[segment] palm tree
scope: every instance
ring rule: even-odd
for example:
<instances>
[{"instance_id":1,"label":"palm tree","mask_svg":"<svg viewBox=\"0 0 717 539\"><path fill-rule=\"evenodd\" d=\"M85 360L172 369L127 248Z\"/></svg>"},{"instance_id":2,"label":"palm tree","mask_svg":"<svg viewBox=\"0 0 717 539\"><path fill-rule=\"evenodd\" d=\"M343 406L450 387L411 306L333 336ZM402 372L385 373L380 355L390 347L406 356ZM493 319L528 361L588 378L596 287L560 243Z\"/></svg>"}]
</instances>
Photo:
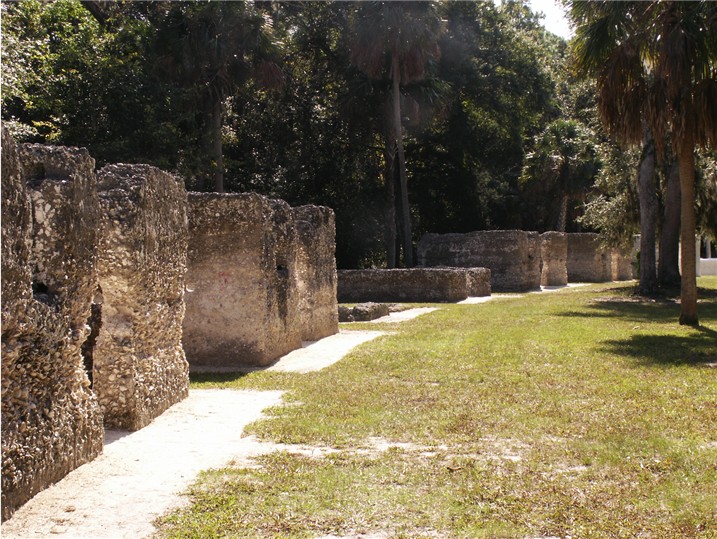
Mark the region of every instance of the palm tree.
<instances>
[{"instance_id":1,"label":"palm tree","mask_svg":"<svg viewBox=\"0 0 717 539\"><path fill-rule=\"evenodd\" d=\"M695 234L695 147L700 146L714 148L717 144L717 33L713 30L717 24L717 4L710 2L617 2L572 0L570 15L577 27L574 44L578 66L583 72L597 76L599 92L599 109L603 120L609 131L628 143L642 142L645 124L652 131L658 151L662 152L666 135L670 132L678 162L681 192L681 251L682 259L680 324L698 325L697 306Z\"/></svg>"},{"instance_id":2,"label":"palm tree","mask_svg":"<svg viewBox=\"0 0 717 539\"><path fill-rule=\"evenodd\" d=\"M281 74L277 66L270 59L273 49L265 19L247 2L197 1L193 2L173 2L158 33L158 46L162 60L162 71L187 88L199 101L207 118L208 144L215 192L224 192L224 175L222 133L225 101L250 77L255 77L268 86L275 86L281 83Z\"/></svg>"},{"instance_id":3,"label":"palm tree","mask_svg":"<svg viewBox=\"0 0 717 539\"><path fill-rule=\"evenodd\" d=\"M391 83L391 116L392 138L395 142L400 192L404 258L405 265L410 268L413 264L412 234L402 127L401 87L423 78L429 60L437 58L439 53L437 41L442 27L441 21L436 12L434 2L385 2L358 2L354 17L351 61L372 80L381 80L388 76ZM387 143L386 155L393 154Z\"/></svg>"}]
</instances>

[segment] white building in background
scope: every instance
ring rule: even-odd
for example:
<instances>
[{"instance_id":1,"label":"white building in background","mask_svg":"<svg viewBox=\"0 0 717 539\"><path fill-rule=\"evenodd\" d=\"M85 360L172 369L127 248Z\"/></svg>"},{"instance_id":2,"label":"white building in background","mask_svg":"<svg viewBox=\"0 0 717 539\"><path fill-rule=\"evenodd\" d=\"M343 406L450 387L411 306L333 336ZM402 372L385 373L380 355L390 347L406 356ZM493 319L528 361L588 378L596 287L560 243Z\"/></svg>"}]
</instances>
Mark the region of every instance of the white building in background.
<instances>
[{"instance_id":1,"label":"white building in background","mask_svg":"<svg viewBox=\"0 0 717 539\"><path fill-rule=\"evenodd\" d=\"M697 247L697 276L717 275L717 252L713 252L712 247L711 249L712 238L708 237L704 237L698 240ZM701 258L701 244L703 239L705 241L706 249L706 258Z\"/></svg>"}]
</instances>

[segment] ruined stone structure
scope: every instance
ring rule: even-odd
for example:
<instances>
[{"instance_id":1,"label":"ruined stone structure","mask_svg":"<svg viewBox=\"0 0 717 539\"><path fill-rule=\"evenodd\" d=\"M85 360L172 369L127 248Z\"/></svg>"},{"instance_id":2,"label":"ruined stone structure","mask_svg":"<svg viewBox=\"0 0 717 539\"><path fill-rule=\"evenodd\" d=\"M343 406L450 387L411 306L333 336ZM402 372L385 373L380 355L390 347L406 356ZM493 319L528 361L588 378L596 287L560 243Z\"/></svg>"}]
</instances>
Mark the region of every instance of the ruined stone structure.
<instances>
[{"instance_id":1,"label":"ruined stone structure","mask_svg":"<svg viewBox=\"0 0 717 539\"><path fill-rule=\"evenodd\" d=\"M632 280L634 277L634 267L633 262L635 259L635 253L628 249L616 248L612 250L612 280L619 281Z\"/></svg>"},{"instance_id":2,"label":"ruined stone structure","mask_svg":"<svg viewBox=\"0 0 717 539\"><path fill-rule=\"evenodd\" d=\"M187 235L187 204L185 186L175 177L149 165L108 165L98 172L98 189L103 216L99 260L99 287L97 291L97 302L101 302L101 325L93 352L93 386L103 409L105 426L135 430L147 425L154 417L188 395L188 367L181 344L181 327L184 314L184 278L186 270Z\"/></svg>"},{"instance_id":3,"label":"ruined stone structure","mask_svg":"<svg viewBox=\"0 0 717 539\"><path fill-rule=\"evenodd\" d=\"M338 298L340 302L430 302L446 302L459 301L468 297L468 281L466 269L461 268L413 268L409 269L338 270ZM472 277L479 277L477 271Z\"/></svg>"},{"instance_id":4,"label":"ruined stone structure","mask_svg":"<svg viewBox=\"0 0 717 539\"><path fill-rule=\"evenodd\" d=\"M541 267L541 286L566 286L568 281L567 268L567 250L568 248L567 237L565 233L549 231L540 235Z\"/></svg>"},{"instance_id":5,"label":"ruined stone structure","mask_svg":"<svg viewBox=\"0 0 717 539\"><path fill-rule=\"evenodd\" d=\"M337 279L335 255L335 214L330 208L314 206L301 206L291 210L297 234L297 257L296 278L301 338L304 341L315 341L338 332L337 289Z\"/></svg>"},{"instance_id":6,"label":"ruined stone structure","mask_svg":"<svg viewBox=\"0 0 717 539\"><path fill-rule=\"evenodd\" d=\"M198 370L219 370L247 366L265 366L301 345L296 273L298 264L296 232L290 207L282 201L271 201L257 194L233 194L189 193L189 239L186 310L183 341L186 354L192 368Z\"/></svg>"},{"instance_id":7,"label":"ruined stone structure","mask_svg":"<svg viewBox=\"0 0 717 539\"><path fill-rule=\"evenodd\" d=\"M465 268L467 287L467 293L469 297L482 297L491 295L491 270L487 268L479 267L473 268Z\"/></svg>"},{"instance_id":8,"label":"ruined stone structure","mask_svg":"<svg viewBox=\"0 0 717 539\"><path fill-rule=\"evenodd\" d=\"M94 162L84 149L21 145L18 156L15 144L3 129L2 137L2 519L7 518L32 496L101 452L104 436L100 408L92 392L80 350L90 334L86 326L96 283L97 241L99 207L95 187Z\"/></svg>"},{"instance_id":9,"label":"ruined stone structure","mask_svg":"<svg viewBox=\"0 0 717 539\"><path fill-rule=\"evenodd\" d=\"M390 309L389 304L368 302L358 304L352 307L343 306L339 306L338 310L339 320L342 322L362 322L375 320L390 314Z\"/></svg>"},{"instance_id":10,"label":"ruined stone structure","mask_svg":"<svg viewBox=\"0 0 717 539\"><path fill-rule=\"evenodd\" d=\"M568 282L607 282L613 279L612 261L613 257L612 251L601 246L598 234L592 233L568 233L567 238L568 243L567 260Z\"/></svg>"},{"instance_id":11,"label":"ruined stone structure","mask_svg":"<svg viewBox=\"0 0 717 539\"><path fill-rule=\"evenodd\" d=\"M418 261L420 266L434 267L438 266L459 267L485 267L491 270L491 291L523 291L540 288L540 249L538 233L534 232L497 230L495 231L480 231L462 234L425 234L418 244Z\"/></svg>"}]
</instances>

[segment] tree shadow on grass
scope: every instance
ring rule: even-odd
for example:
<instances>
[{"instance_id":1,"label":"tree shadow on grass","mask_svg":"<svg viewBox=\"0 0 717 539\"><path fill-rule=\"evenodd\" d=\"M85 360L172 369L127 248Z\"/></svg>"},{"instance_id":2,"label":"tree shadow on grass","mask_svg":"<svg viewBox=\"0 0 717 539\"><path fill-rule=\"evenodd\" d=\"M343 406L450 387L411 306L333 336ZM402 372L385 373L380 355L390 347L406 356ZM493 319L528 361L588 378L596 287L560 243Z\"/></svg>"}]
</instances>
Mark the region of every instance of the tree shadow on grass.
<instances>
[{"instance_id":1,"label":"tree shadow on grass","mask_svg":"<svg viewBox=\"0 0 717 539\"><path fill-rule=\"evenodd\" d=\"M632 335L628 338L617 340L608 340L603 343L603 351L635 359L641 365L712 367L717 366L717 331L701 326L698 331L686 336L644 334Z\"/></svg>"}]
</instances>

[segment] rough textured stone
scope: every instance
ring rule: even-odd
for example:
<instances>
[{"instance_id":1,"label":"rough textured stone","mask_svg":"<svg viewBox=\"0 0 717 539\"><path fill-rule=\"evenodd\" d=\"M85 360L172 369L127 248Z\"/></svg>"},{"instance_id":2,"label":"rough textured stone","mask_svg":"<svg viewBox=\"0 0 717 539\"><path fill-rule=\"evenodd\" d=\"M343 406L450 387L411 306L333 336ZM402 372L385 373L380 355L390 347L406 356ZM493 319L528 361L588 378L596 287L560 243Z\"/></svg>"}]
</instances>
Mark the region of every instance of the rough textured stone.
<instances>
[{"instance_id":1,"label":"rough textured stone","mask_svg":"<svg viewBox=\"0 0 717 539\"><path fill-rule=\"evenodd\" d=\"M297 256L296 232L289 206L279 201L271 201L257 194L189 193L189 247L187 285L188 289L183 341L187 357L193 369L200 370L208 369L267 365L292 350L301 347L296 284Z\"/></svg>"},{"instance_id":2,"label":"rough textured stone","mask_svg":"<svg viewBox=\"0 0 717 539\"><path fill-rule=\"evenodd\" d=\"M491 270L487 268L477 267L475 268L465 268L465 272L467 281L467 292L469 297L476 297L491 296Z\"/></svg>"},{"instance_id":3,"label":"rough textured stone","mask_svg":"<svg viewBox=\"0 0 717 539\"><path fill-rule=\"evenodd\" d=\"M567 237L568 243L567 260L566 264L569 282L607 282L612 280L612 252L602 247L600 243L598 234L592 233L568 233Z\"/></svg>"},{"instance_id":4,"label":"rough textured stone","mask_svg":"<svg viewBox=\"0 0 717 539\"><path fill-rule=\"evenodd\" d=\"M32 496L101 452L104 434L99 406L90 389L80 350L88 335L85 323L89 316L96 275L98 203L95 188L94 162L83 149L22 145L18 156L14 143L3 129L2 139L2 520ZM23 183L28 179L29 189Z\"/></svg>"},{"instance_id":5,"label":"rough textured stone","mask_svg":"<svg viewBox=\"0 0 717 539\"><path fill-rule=\"evenodd\" d=\"M612 276L613 280L618 281L632 280L634 277L634 263L636 255L632 250L628 249L614 248L612 255Z\"/></svg>"},{"instance_id":6,"label":"rough textured stone","mask_svg":"<svg viewBox=\"0 0 717 539\"><path fill-rule=\"evenodd\" d=\"M568 248L567 237L565 233L551 231L540 234L541 266L541 286L566 286L568 281L567 272L567 250Z\"/></svg>"},{"instance_id":7,"label":"rough textured stone","mask_svg":"<svg viewBox=\"0 0 717 539\"><path fill-rule=\"evenodd\" d=\"M491 270L491 291L522 291L540 288L540 255L539 238L537 232L511 231L480 231L462 234L425 234L418 244L418 261L420 266L434 267L438 266L461 267L485 267Z\"/></svg>"},{"instance_id":8,"label":"rough textured stone","mask_svg":"<svg viewBox=\"0 0 717 539\"><path fill-rule=\"evenodd\" d=\"M389 306L387 304L379 303L367 302L356 305L351 309L350 320L355 322L375 320L384 316L388 316L390 312Z\"/></svg>"},{"instance_id":9,"label":"rough textured stone","mask_svg":"<svg viewBox=\"0 0 717 539\"><path fill-rule=\"evenodd\" d=\"M103 409L106 426L134 430L141 428L170 406L188 395L188 367L181 344L187 245L187 196L183 184L175 177L149 165L109 165L98 171L98 189L103 213L99 263L99 282L97 303L101 303L101 327L94 350L94 388Z\"/></svg>"},{"instance_id":10,"label":"rough textured stone","mask_svg":"<svg viewBox=\"0 0 717 539\"><path fill-rule=\"evenodd\" d=\"M468 295L468 286L466 272L463 268L413 268L409 269L338 270L338 298L341 303L362 301L385 302L401 301L412 302L448 302L464 300Z\"/></svg>"},{"instance_id":11,"label":"rough textured stone","mask_svg":"<svg viewBox=\"0 0 717 539\"><path fill-rule=\"evenodd\" d=\"M297 267L296 272L300 330L302 341L314 341L338 332L337 299L337 279L335 255L335 218L333 210L327 207L309 206L303 206L291 209L297 233Z\"/></svg>"}]
</instances>

